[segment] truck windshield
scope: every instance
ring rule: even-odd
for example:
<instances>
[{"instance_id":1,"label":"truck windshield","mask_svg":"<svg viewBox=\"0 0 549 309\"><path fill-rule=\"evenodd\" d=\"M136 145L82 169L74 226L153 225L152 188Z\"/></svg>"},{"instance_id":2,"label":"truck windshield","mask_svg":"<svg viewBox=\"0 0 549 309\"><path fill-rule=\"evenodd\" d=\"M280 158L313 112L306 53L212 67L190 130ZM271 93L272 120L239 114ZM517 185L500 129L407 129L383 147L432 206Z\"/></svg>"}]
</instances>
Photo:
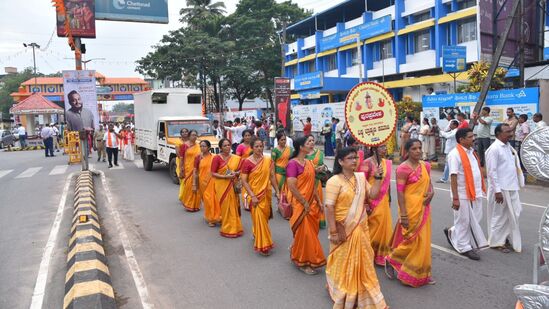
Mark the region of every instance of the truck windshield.
<instances>
[{"instance_id":1,"label":"truck windshield","mask_svg":"<svg viewBox=\"0 0 549 309\"><path fill-rule=\"evenodd\" d=\"M179 137L181 129L185 128L189 130L196 130L198 133L198 137L202 136L213 135L211 127L209 123L205 121L174 121L172 122L168 122L167 126L168 128L168 137Z\"/></svg>"}]
</instances>

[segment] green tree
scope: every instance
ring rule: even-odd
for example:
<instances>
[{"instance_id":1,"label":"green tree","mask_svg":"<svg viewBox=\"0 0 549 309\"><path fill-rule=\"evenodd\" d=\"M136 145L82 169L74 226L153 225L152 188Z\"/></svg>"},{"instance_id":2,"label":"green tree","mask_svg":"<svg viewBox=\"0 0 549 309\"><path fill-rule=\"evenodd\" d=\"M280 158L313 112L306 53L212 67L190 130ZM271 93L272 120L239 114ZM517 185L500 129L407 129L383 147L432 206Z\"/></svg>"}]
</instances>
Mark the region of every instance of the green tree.
<instances>
[{"instance_id":1,"label":"green tree","mask_svg":"<svg viewBox=\"0 0 549 309\"><path fill-rule=\"evenodd\" d=\"M225 8L225 4L221 1L213 3L211 0L186 0L187 7L180 10L180 14L181 16L180 21L189 25L195 28L199 28L203 22L208 20L213 17L217 17L221 16L226 13Z\"/></svg>"},{"instance_id":2,"label":"green tree","mask_svg":"<svg viewBox=\"0 0 549 309\"><path fill-rule=\"evenodd\" d=\"M3 77L0 81L0 112L2 112L4 118L7 118L7 115L9 115L9 110L15 103L14 99L9 95L14 92L17 92L21 84L27 80L33 77L33 68L27 68L20 72L13 74L9 74Z\"/></svg>"},{"instance_id":3,"label":"green tree","mask_svg":"<svg viewBox=\"0 0 549 309\"><path fill-rule=\"evenodd\" d=\"M134 104L121 103L117 103L112 107L112 111L116 113L126 113L133 114L134 112Z\"/></svg>"}]
</instances>

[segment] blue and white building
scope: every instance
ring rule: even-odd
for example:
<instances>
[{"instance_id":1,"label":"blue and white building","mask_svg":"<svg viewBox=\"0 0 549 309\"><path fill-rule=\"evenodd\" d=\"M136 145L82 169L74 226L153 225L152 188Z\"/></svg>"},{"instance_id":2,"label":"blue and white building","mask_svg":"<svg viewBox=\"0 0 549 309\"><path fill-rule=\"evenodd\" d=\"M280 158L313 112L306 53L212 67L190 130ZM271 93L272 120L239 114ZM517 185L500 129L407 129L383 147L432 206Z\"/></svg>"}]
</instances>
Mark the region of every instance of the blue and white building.
<instances>
[{"instance_id":1,"label":"blue and white building","mask_svg":"<svg viewBox=\"0 0 549 309\"><path fill-rule=\"evenodd\" d=\"M479 24L480 12L477 0L348 0L340 4L287 27L287 42L292 42L285 45L285 76L291 78L293 91L292 104L314 104L344 101L349 90L361 80L383 82L397 100L408 94L417 102L427 93L428 88L433 88L438 93L453 92L453 78L442 70L443 46L462 46L466 48L466 64L480 60L481 52ZM463 72L458 76L457 80L467 80L467 73Z\"/></svg>"}]
</instances>

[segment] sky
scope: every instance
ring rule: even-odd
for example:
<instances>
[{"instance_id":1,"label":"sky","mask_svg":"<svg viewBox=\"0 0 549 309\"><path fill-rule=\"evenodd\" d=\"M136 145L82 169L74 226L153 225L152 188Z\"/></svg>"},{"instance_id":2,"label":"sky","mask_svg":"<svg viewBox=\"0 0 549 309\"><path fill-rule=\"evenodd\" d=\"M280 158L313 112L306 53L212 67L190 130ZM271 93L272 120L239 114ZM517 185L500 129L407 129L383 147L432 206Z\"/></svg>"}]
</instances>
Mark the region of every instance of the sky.
<instances>
[{"instance_id":1,"label":"sky","mask_svg":"<svg viewBox=\"0 0 549 309\"><path fill-rule=\"evenodd\" d=\"M38 72L46 74L53 73L64 70L74 69L74 52L70 50L66 38L58 38L55 31L55 9L51 4L51 0L28 0L20 1L0 0L0 74L4 74L4 67L15 67L20 71L27 67L33 67L32 49L23 47L23 43L36 43L40 46L40 50L36 50L36 63ZM168 0L169 24L158 24L106 21L96 21L96 39L81 39L86 45L85 59L102 58L106 60L93 60L87 64L87 69L96 70L109 77L140 77L139 73L135 71L135 61L146 55L161 38L170 31L181 27L179 20L179 10L185 6L186 0ZM293 0L301 7L318 12L322 11L343 1L344 0ZM233 13L239 0L228 0L224 2L228 13Z\"/></svg>"}]
</instances>

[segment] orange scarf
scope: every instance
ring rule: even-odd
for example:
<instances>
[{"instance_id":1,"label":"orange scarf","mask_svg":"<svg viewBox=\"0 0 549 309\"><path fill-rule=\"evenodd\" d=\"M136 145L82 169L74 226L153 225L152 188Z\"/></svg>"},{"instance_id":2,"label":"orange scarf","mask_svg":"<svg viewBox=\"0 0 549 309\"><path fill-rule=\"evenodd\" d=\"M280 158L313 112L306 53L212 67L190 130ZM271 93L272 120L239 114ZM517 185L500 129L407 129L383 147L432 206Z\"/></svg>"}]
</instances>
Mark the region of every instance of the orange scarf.
<instances>
[{"instance_id":1,"label":"orange scarf","mask_svg":"<svg viewBox=\"0 0 549 309\"><path fill-rule=\"evenodd\" d=\"M466 185L466 190L468 199L472 201L476 199L476 193L472 171L471 164L467 155L465 148L459 144L457 144L456 148L458 151L463 167ZM476 159L479 167L479 171L481 171L481 177L482 191L486 193L485 183L482 174L482 170L480 165L480 161L478 156L474 151L473 153Z\"/></svg>"}]
</instances>

